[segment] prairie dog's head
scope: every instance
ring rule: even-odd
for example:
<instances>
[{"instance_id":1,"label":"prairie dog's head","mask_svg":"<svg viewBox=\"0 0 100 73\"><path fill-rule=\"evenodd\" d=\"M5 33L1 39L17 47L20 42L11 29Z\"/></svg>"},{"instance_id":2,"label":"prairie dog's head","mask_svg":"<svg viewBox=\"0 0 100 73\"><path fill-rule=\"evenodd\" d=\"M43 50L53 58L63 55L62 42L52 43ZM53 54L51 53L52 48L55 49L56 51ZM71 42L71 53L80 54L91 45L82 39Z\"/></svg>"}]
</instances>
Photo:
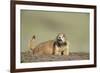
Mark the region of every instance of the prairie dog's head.
<instances>
[{"instance_id":1,"label":"prairie dog's head","mask_svg":"<svg viewBox=\"0 0 100 73\"><path fill-rule=\"evenodd\" d=\"M64 33L59 33L56 38L56 41L60 44L66 43L66 37Z\"/></svg>"}]
</instances>

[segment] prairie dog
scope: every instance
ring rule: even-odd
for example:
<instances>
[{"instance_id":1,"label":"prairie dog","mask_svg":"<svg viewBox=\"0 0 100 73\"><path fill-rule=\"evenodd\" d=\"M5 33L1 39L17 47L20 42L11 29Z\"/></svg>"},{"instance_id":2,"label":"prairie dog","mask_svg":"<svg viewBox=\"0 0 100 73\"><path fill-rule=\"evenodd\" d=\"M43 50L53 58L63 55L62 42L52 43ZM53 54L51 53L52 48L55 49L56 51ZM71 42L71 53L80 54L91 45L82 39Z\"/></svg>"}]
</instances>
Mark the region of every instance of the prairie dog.
<instances>
[{"instance_id":1,"label":"prairie dog","mask_svg":"<svg viewBox=\"0 0 100 73\"><path fill-rule=\"evenodd\" d=\"M33 49L32 50L34 55L69 55L69 43L65 35L66 34L60 33L55 37L57 38L53 40L49 40L45 42L43 42L39 44Z\"/></svg>"}]
</instances>

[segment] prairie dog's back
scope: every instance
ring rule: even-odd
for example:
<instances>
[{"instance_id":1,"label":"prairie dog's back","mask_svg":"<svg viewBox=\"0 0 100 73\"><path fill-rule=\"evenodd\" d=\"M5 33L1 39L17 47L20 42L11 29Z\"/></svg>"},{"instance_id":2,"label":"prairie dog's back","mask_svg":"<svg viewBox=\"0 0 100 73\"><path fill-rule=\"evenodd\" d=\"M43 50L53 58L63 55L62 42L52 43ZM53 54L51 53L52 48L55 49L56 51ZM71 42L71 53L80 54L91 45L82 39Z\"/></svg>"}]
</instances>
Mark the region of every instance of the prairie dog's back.
<instances>
[{"instance_id":1,"label":"prairie dog's back","mask_svg":"<svg viewBox=\"0 0 100 73\"><path fill-rule=\"evenodd\" d=\"M38 54L42 55L43 54L48 54L46 55L51 54L53 53L53 50L54 46L53 48L54 41L52 40L51 40L41 43L34 48L33 50L33 54Z\"/></svg>"}]
</instances>

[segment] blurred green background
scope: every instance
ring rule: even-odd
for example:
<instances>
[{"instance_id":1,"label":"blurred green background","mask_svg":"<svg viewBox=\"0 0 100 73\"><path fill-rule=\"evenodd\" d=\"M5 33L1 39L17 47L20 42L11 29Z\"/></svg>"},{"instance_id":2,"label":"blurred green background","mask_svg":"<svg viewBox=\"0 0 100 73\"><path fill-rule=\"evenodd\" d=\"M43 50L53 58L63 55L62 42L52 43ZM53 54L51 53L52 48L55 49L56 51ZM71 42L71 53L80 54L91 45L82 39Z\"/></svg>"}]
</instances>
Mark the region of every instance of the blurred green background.
<instances>
[{"instance_id":1,"label":"blurred green background","mask_svg":"<svg viewBox=\"0 0 100 73\"><path fill-rule=\"evenodd\" d=\"M43 42L49 40L55 39L58 33L62 32L65 33L70 43L70 51L73 52L87 52L88 54L89 50L89 13L85 13L73 12L58 12L46 11L42 11L26 10L21 10L21 29L20 27L21 31L21 51L29 50L28 49L28 41L33 37L31 36L36 35L36 38L38 42Z\"/></svg>"}]
</instances>

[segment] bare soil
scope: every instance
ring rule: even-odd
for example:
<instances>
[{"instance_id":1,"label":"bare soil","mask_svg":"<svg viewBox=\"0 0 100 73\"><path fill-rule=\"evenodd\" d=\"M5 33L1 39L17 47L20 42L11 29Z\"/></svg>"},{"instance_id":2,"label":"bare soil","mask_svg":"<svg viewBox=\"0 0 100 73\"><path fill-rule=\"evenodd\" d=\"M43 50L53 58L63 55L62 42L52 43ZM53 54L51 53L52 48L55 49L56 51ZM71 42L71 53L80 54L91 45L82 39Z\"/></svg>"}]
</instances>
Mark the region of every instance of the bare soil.
<instances>
[{"instance_id":1,"label":"bare soil","mask_svg":"<svg viewBox=\"0 0 100 73\"><path fill-rule=\"evenodd\" d=\"M59 56L55 55L50 55L46 56L48 55L44 56L35 56L31 53L33 52L27 51L25 52L21 52L21 63L25 63L36 62L41 62L54 61L64 61L77 60L88 60L89 58L89 54L87 53L81 53L83 52L79 53L75 52L71 52L69 56L65 56L63 55Z\"/></svg>"}]
</instances>

